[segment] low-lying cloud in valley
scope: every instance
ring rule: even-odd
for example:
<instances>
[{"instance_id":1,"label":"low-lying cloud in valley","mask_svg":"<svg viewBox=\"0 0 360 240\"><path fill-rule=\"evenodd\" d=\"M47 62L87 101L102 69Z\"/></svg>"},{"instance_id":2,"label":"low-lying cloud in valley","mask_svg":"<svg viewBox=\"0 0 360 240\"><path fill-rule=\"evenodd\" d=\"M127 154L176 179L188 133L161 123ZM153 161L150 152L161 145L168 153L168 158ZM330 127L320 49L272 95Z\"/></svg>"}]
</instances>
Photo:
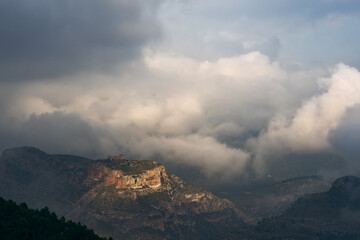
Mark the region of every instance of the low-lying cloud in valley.
<instances>
[{"instance_id":1,"label":"low-lying cloud in valley","mask_svg":"<svg viewBox=\"0 0 360 240\"><path fill-rule=\"evenodd\" d=\"M0 58L0 109L2 113L0 120L0 149L22 145L33 145L49 152L84 155L93 158L100 158L110 154L124 153L130 158L153 159L199 167L208 175L225 175L229 177L245 175L249 166L263 174L267 160L291 153L308 153L325 152L341 154L351 163L357 160L358 153L356 139L358 126L357 122L360 86L360 70L343 63L324 67L320 65L309 67L296 62L283 63L279 54L282 36L270 37L277 44L270 44L262 53L255 43L248 45L248 51L229 55L227 48L225 56L197 57L186 56L166 49L170 40L165 31L170 23L162 23L158 12L164 11L161 1L150 1L145 4L139 1L92 1L88 4L52 1L45 3L33 0L34 5L5 1L3 11L8 11L6 15L0 13L0 19L10 19L10 25L0 24L1 35L0 42L4 53ZM346 135L352 144L341 144Z\"/></svg>"}]
</instances>

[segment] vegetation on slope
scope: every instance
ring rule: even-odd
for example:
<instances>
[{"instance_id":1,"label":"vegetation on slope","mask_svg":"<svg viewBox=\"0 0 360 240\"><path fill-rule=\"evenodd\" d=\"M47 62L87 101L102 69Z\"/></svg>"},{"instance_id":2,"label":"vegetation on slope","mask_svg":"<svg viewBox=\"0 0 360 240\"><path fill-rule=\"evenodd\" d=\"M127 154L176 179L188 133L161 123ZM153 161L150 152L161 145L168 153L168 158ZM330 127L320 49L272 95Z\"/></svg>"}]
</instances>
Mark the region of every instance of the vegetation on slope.
<instances>
[{"instance_id":1,"label":"vegetation on slope","mask_svg":"<svg viewBox=\"0 0 360 240\"><path fill-rule=\"evenodd\" d=\"M107 159L103 160L99 160L96 162L100 162L103 163L108 167L112 169L118 170L122 170L123 171L125 175L131 175L140 174L148 170L150 170L160 166L160 164L153 161L147 160L120 160Z\"/></svg>"},{"instance_id":2,"label":"vegetation on slope","mask_svg":"<svg viewBox=\"0 0 360 240\"><path fill-rule=\"evenodd\" d=\"M83 240L104 240L107 238L101 238L85 226L71 221L66 221L63 216L59 220L55 213L50 213L49 209L45 208L38 210L29 209L25 203L18 205L12 200L7 201L0 197L0 239L5 240L14 240L18 239L27 240Z\"/></svg>"}]
</instances>

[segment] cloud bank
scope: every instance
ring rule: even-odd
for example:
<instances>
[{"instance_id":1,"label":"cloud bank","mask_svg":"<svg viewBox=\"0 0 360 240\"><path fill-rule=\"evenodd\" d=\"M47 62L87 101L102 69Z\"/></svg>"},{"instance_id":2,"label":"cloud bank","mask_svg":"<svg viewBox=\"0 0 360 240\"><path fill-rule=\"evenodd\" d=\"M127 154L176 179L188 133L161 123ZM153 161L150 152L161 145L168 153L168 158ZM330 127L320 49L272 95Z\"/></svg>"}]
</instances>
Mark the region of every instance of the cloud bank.
<instances>
[{"instance_id":1,"label":"cloud bank","mask_svg":"<svg viewBox=\"0 0 360 240\"><path fill-rule=\"evenodd\" d=\"M68 153L84 154L90 157L102 157L109 153L125 152L129 157L147 159L157 158L202 168L204 173L212 175L226 172L229 176L243 175L247 165L252 163L258 171L269 156L296 152L333 151L332 146L328 139L331 132L337 129L347 110L359 103L360 77L358 70L342 64L331 70L329 78L319 78L319 71L309 72L289 72L280 67L278 62L271 61L266 55L257 52L211 61L199 61L188 58L148 52L142 65L144 70L141 74L135 70L119 82L106 75L100 75L92 79L86 74L77 76L78 84L63 80L66 84L49 81L46 85L42 82L20 83L14 88L11 84L5 92L12 91L13 100L1 108L5 114L1 126L4 133L0 142L4 145L36 145L54 152L60 151ZM313 82L314 77L318 79L320 85L302 84L303 90L298 85L298 80ZM90 84L84 90L81 85L83 78ZM141 87L134 78L148 77L141 81ZM99 85L98 78L111 84ZM63 92L59 97L55 92Z\"/></svg>"},{"instance_id":2,"label":"cloud bank","mask_svg":"<svg viewBox=\"0 0 360 240\"><path fill-rule=\"evenodd\" d=\"M329 134L338 127L341 121L349 109L360 103L360 97L358 93L360 90L360 74L358 70L340 63L333 71L331 77L326 79L322 79L320 83L323 85L325 92L308 99L301 107L296 110L294 116L287 118L283 116L275 117L269 124L268 128L262 132L258 138L253 140L249 140L249 145L254 146L255 160L261 163L266 155L277 154L282 154L292 152L310 152L331 151L332 147L329 141Z\"/></svg>"},{"instance_id":3,"label":"cloud bank","mask_svg":"<svg viewBox=\"0 0 360 240\"><path fill-rule=\"evenodd\" d=\"M93 158L101 158L109 154L125 153L129 158L151 159L197 167L210 176L225 174L229 177L246 175L250 166L262 175L268 161L290 153L303 154L326 152L340 154L348 159L349 166L357 161L357 123L360 83L357 35L352 29L359 21L359 6L353 1L295 1L290 5L285 1L262 1L259 8L249 1L226 0L226 4L213 1L128 1L124 0L84 1L16 1L4 0L0 5L0 149L22 145L32 145L50 152L84 155ZM352 42L338 38L350 34ZM345 63L333 64L343 58ZM329 59L319 64L313 62ZM349 62L356 66L351 68Z\"/></svg>"}]
</instances>

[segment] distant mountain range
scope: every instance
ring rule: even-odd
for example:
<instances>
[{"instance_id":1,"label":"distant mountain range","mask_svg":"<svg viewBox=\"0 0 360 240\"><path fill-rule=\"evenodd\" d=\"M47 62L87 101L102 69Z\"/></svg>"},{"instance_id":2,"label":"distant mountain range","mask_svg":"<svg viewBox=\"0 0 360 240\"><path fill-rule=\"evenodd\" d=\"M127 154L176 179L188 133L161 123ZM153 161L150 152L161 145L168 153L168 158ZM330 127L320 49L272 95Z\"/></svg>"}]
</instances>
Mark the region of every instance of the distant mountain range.
<instances>
[{"instance_id":1,"label":"distant mountain range","mask_svg":"<svg viewBox=\"0 0 360 240\"><path fill-rule=\"evenodd\" d=\"M286 239L360 239L360 232L358 228L360 220L360 178L349 176L337 179L327 192L304 195L299 193L312 192L316 189L328 189L318 177L305 177L269 184L267 189L262 187L257 192L252 191L250 198L245 197L248 193L240 194L236 205L226 199L222 199L207 191L185 182L175 175L166 173L164 166L156 162L143 160L129 160L118 158L95 160L69 155L51 155L31 146L4 150L0 160L0 196L20 202L26 202L31 208L42 208L46 206L59 215L82 223L94 229L99 235L116 239ZM274 207L283 201L290 207L278 217L265 218L256 224L255 218L248 216L250 212L241 210L241 204L249 204L245 201L254 201L253 205L262 203L261 197L268 196L270 192L275 196ZM269 209L265 208L258 208L257 212ZM252 216L261 216L261 214L250 214ZM292 204L295 198L302 196Z\"/></svg>"}]
</instances>

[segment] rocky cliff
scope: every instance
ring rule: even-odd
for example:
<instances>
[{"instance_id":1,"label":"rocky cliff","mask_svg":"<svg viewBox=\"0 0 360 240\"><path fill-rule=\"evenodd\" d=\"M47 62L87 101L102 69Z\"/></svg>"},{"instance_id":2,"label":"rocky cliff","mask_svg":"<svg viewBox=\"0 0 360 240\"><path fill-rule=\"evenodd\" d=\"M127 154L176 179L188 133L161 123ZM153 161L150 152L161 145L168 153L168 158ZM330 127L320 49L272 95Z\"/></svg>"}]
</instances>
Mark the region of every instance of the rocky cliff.
<instances>
[{"instance_id":1,"label":"rocky cliff","mask_svg":"<svg viewBox=\"0 0 360 240\"><path fill-rule=\"evenodd\" d=\"M154 161L148 161L116 159L92 160L74 156L64 155L51 155L34 148L26 147L22 148L10 149L4 152L0 160L0 195L20 202L24 201L29 203L29 206L39 208L46 206L60 214L87 225L103 236L111 236L115 239L226 239L229 234L228 229L234 226L241 226L244 221L251 221L229 201L219 198L211 193L183 181L175 175L166 173L164 166Z\"/></svg>"},{"instance_id":2,"label":"rocky cliff","mask_svg":"<svg viewBox=\"0 0 360 240\"><path fill-rule=\"evenodd\" d=\"M151 162L152 165L150 169L143 170L143 172L136 174L130 174L121 169L121 165L125 166L130 165L134 161L122 160L116 160L119 161L119 168L113 168L109 167L106 161L100 162L102 161L95 162L90 164L88 170L88 177L106 186L114 185L116 189L141 189L143 190L148 188L152 189L156 189L161 187L163 182L167 181L168 177L163 166L161 166L155 162ZM136 169L136 163L132 166ZM138 163L139 165L142 163Z\"/></svg>"}]
</instances>

